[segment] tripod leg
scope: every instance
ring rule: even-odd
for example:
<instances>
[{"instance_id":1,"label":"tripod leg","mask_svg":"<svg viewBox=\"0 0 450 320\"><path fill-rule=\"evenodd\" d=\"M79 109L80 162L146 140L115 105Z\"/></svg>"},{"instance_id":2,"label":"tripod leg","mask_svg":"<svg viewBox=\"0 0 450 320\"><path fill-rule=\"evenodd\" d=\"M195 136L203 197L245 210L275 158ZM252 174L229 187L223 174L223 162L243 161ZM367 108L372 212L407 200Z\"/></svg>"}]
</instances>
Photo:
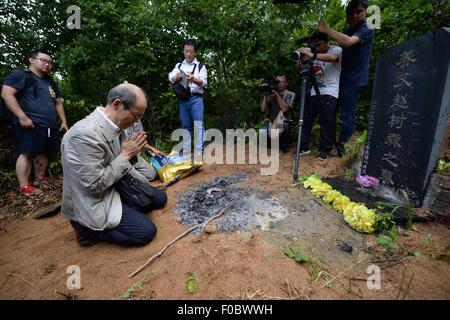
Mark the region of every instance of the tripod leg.
<instances>
[{"instance_id":1,"label":"tripod leg","mask_svg":"<svg viewBox=\"0 0 450 320\"><path fill-rule=\"evenodd\" d=\"M306 77L303 77L302 80L300 92L301 94L299 116L299 122L297 145L295 161L293 178L294 182L298 180L299 162L301 143L301 136L303 124L303 120L305 104L307 81Z\"/></svg>"}]
</instances>

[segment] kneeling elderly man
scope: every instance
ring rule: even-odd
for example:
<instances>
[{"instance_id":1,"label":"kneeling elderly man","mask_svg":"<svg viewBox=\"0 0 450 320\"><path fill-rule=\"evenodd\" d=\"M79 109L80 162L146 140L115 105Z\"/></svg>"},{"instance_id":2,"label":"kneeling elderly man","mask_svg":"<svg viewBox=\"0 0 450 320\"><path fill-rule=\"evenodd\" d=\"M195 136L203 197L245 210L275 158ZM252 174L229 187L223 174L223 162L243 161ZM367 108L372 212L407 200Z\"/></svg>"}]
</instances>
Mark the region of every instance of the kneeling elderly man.
<instances>
[{"instance_id":1,"label":"kneeling elderly man","mask_svg":"<svg viewBox=\"0 0 450 320\"><path fill-rule=\"evenodd\" d=\"M144 92L137 86L130 84L121 84L111 89L108 94L106 107L98 107L89 115L75 124L64 136L61 147L64 178L63 183L63 200L61 213L63 217L69 219L75 231L77 242L83 246L89 246L101 241L105 241L127 246L146 245L156 236L156 225L148 219L145 212L140 212L132 208L123 201L114 185L125 175L129 173L132 177L146 183L156 177L156 173L152 166L139 156L147 142L147 136L143 131L125 139L124 130L143 116L147 108L147 100ZM167 203L167 195L162 191L154 188L151 209L160 209Z\"/></svg>"}]
</instances>

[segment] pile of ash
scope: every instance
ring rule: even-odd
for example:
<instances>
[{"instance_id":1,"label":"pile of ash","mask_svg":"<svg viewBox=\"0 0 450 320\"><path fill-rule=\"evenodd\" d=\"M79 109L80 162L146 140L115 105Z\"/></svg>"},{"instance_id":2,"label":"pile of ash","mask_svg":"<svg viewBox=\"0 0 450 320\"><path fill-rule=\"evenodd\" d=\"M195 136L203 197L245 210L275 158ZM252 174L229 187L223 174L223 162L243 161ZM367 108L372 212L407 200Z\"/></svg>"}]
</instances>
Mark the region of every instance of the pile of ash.
<instances>
[{"instance_id":1,"label":"pile of ash","mask_svg":"<svg viewBox=\"0 0 450 320\"><path fill-rule=\"evenodd\" d=\"M206 184L201 184L194 187L179 196L180 200L174 212L180 219L180 223L187 224L191 227L204 222L213 216L218 214L222 209L232 205L222 217L211 223L216 225L221 231L228 232L239 230L251 230L257 228L264 230L270 228L272 221L276 221L284 218L289 214L288 210L281 206L277 200L266 192L251 187L233 186L248 177L242 173L238 173L228 177L217 177L208 181Z\"/></svg>"}]
</instances>

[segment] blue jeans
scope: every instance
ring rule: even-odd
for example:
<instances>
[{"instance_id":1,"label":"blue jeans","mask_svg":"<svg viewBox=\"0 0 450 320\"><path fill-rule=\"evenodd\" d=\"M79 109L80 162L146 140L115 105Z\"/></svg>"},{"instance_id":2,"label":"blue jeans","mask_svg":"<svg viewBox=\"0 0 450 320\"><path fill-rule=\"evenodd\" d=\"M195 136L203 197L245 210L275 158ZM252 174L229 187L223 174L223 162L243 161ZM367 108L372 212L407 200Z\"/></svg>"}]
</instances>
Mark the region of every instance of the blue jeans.
<instances>
[{"instance_id":1,"label":"blue jeans","mask_svg":"<svg viewBox=\"0 0 450 320\"><path fill-rule=\"evenodd\" d=\"M290 122L286 120L285 120L283 125L284 129L280 136L279 137L279 145L281 150L285 152L289 149L290 141ZM269 127L269 123L267 120L263 125L261 129L264 130L268 131ZM271 139L267 139L269 145L268 146L269 148Z\"/></svg>"},{"instance_id":2,"label":"blue jeans","mask_svg":"<svg viewBox=\"0 0 450 320\"><path fill-rule=\"evenodd\" d=\"M341 131L338 143L342 145L349 141L353 133L355 127L356 119L356 114L357 106L361 91L361 87L340 87L338 107L339 105L341 109L341 118L342 124Z\"/></svg>"},{"instance_id":3,"label":"blue jeans","mask_svg":"<svg viewBox=\"0 0 450 320\"><path fill-rule=\"evenodd\" d=\"M183 153L191 151L191 144L192 138L195 138L194 145L196 153L202 153L205 133L205 130L203 124L203 115L204 111L203 96L192 96L186 101L179 100L180 118L182 127L185 131L185 135L183 137ZM188 131L190 135L187 134ZM192 136L194 131L194 136ZM194 126L194 130L192 129Z\"/></svg>"}]
</instances>

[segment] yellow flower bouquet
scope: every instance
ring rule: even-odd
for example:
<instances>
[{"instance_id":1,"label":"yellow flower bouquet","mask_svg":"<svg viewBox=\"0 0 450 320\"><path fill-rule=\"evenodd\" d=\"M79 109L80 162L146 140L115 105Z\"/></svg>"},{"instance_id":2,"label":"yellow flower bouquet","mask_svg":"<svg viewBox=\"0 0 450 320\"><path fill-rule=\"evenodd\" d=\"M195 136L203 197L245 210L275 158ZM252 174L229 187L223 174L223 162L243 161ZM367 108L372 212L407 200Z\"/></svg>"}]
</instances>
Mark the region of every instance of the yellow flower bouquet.
<instances>
[{"instance_id":1,"label":"yellow flower bouquet","mask_svg":"<svg viewBox=\"0 0 450 320\"><path fill-rule=\"evenodd\" d=\"M364 204L352 202L350 198L333 189L329 184L323 182L317 174L314 174L303 178L303 186L307 189L311 190L311 193L316 197L322 198L325 202L331 206L337 211L343 213L344 219L351 227L359 232L367 233L371 233L375 231L375 225L377 218L377 212L373 209L368 209Z\"/></svg>"}]
</instances>

